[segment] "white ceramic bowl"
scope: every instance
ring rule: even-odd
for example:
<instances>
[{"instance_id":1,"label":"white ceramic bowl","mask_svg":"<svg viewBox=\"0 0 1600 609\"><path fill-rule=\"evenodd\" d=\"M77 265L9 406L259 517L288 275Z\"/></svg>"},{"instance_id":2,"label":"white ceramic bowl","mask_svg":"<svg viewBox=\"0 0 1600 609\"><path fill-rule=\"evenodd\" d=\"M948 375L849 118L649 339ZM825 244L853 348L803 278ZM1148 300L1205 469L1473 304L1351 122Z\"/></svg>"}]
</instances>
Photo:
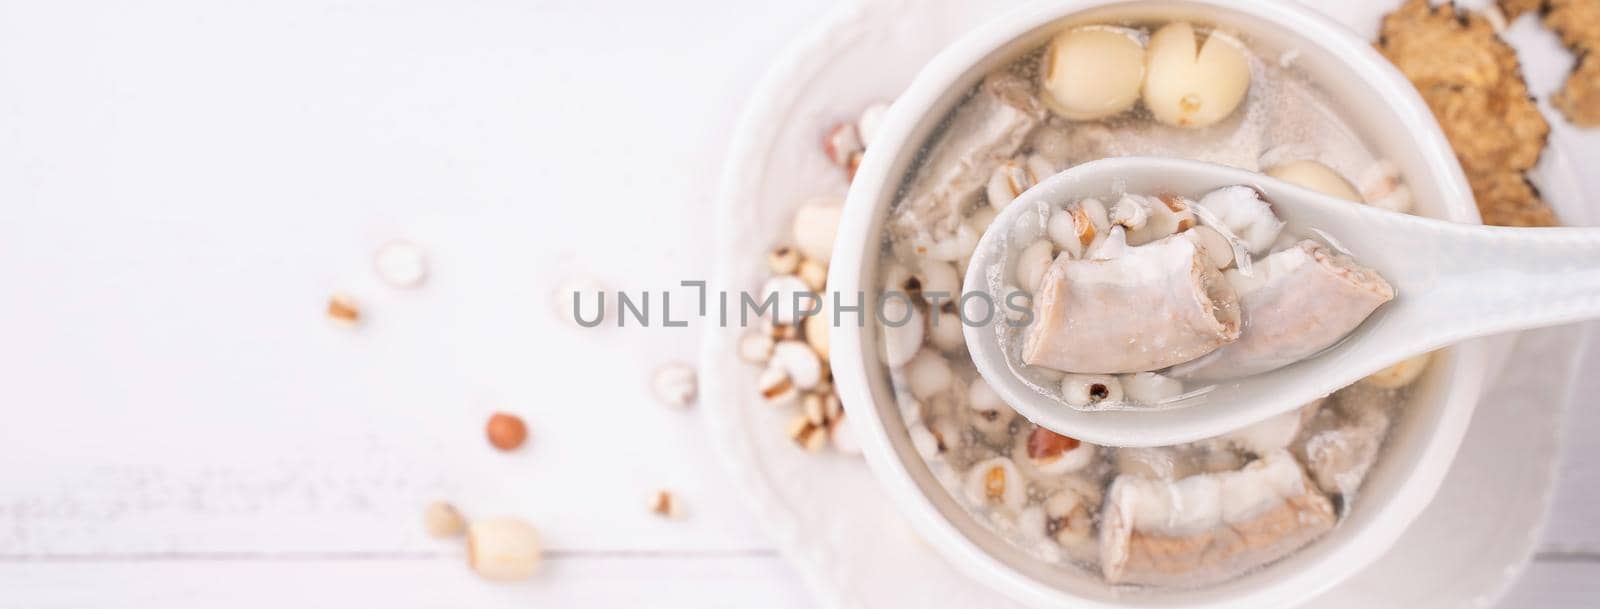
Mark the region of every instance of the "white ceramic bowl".
<instances>
[{"instance_id":1,"label":"white ceramic bowl","mask_svg":"<svg viewBox=\"0 0 1600 609\"><path fill-rule=\"evenodd\" d=\"M1485 346L1469 342L1442 352L1419 383L1347 518L1329 534L1283 560L1220 585L1194 590L1150 590L1109 587L1092 574L1038 561L990 532L947 493L912 446L878 354L877 333L871 325L842 324L831 331L833 373L874 472L922 536L962 570L1007 595L1031 605L1058 607L1174 607L1257 608L1294 606L1335 585L1383 554L1433 497L1466 431L1486 374ZM1214 0L1056 0L1033 4L1008 14L962 38L929 63L891 109L853 181L830 266L830 292L877 294L880 237L886 214L919 149L940 121L985 74L1040 46L1061 27L1076 23L1184 20L1220 25L1242 34L1251 48L1268 58L1294 48L1297 61L1377 156L1395 161L1415 195L1418 213L1464 222L1480 222L1468 186L1436 122L1410 84L1364 40L1333 22L1294 3Z\"/></svg>"}]
</instances>

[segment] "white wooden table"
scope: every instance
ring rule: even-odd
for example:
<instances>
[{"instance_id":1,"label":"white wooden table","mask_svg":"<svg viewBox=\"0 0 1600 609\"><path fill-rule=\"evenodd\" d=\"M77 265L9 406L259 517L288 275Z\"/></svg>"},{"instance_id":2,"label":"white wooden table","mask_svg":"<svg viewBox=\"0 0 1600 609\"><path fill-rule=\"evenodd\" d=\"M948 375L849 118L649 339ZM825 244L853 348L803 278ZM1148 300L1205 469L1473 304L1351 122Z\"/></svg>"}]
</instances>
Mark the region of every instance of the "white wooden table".
<instances>
[{"instance_id":1,"label":"white wooden table","mask_svg":"<svg viewBox=\"0 0 1600 609\"><path fill-rule=\"evenodd\" d=\"M812 600L748 514L704 441L696 413L660 407L648 396L647 375L661 361L693 359L698 327L577 331L555 317L552 286L576 276L617 288L663 290L706 275L711 191L733 120L755 80L790 36L830 7L832 0L771 3L464 0L162 0L141 5L84 0L0 1L0 349L0 607L641 606L810 607ZM1563 489L1543 552L1506 607L1589 607L1600 587L1600 531L1592 507L1600 497L1600 416L1582 400L1571 416ZM448 498L471 515L517 514L537 522L550 548L545 573L523 584L487 584L466 571L459 543L429 540L418 521L423 504ZM381 287L367 267L374 247L398 236L427 246L434 275L421 291ZM528 447L509 455L492 451L482 438L482 422L493 409L521 413L534 431ZM321 308L336 290L358 297L370 321L354 331L326 324ZM681 493L689 514L682 521L662 521L644 511L645 493L663 485ZM1600 393L1597 378L1579 396Z\"/></svg>"}]
</instances>

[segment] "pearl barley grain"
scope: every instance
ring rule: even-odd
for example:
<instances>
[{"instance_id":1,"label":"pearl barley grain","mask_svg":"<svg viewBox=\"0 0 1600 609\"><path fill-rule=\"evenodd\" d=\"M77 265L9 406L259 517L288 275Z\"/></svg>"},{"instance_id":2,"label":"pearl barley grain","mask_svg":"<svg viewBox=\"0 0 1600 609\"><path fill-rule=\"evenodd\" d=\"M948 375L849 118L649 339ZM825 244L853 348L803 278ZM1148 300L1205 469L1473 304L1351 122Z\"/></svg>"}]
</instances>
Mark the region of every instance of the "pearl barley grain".
<instances>
[{"instance_id":1,"label":"pearl barley grain","mask_svg":"<svg viewBox=\"0 0 1600 609\"><path fill-rule=\"evenodd\" d=\"M802 259L800 253L794 248L786 246L780 246L768 253L768 262L769 268L775 275L784 275L793 274L798 268Z\"/></svg>"},{"instance_id":2,"label":"pearl barley grain","mask_svg":"<svg viewBox=\"0 0 1600 609\"><path fill-rule=\"evenodd\" d=\"M1016 279L1020 288L1030 294L1037 293L1053 260L1053 244L1050 240L1041 239L1031 244L1019 253L1016 269Z\"/></svg>"},{"instance_id":3,"label":"pearl barley grain","mask_svg":"<svg viewBox=\"0 0 1600 609\"><path fill-rule=\"evenodd\" d=\"M1367 386L1387 390L1400 389L1416 381L1426 369L1432 357L1432 353L1425 353L1392 365L1363 379L1361 383Z\"/></svg>"},{"instance_id":4,"label":"pearl barley grain","mask_svg":"<svg viewBox=\"0 0 1600 609\"><path fill-rule=\"evenodd\" d=\"M949 362L935 351L923 349L908 363L906 375L910 390L916 399L925 401L948 389L953 381L953 375Z\"/></svg>"},{"instance_id":5,"label":"pearl barley grain","mask_svg":"<svg viewBox=\"0 0 1600 609\"><path fill-rule=\"evenodd\" d=\"M803 413L791 419L785 431L797 445L809 452L820 450L827 440L827 431L811 422Z\"/></svg>"},{"instance_id":6,"label":"pearl barley grain","mask_svg":"<svg viewBox=\"0 0 1600 609\"><path fill-rule=\"evenodd\" d=\"M783 371L797 389L811 389L821 382L823 370L821 360L816 352L806 343L794 340L779 341L775 346L769 364L772 367Z\"/></svg>"},{"instance_id":7,"label":"pearl barley grain","mask_svg":"<svg viewBox=\"0 0 1600 609\"><path fill-rule=\"evenodd\" d=\"M1046 234L1052 242L1072 259L1081 257L1084 249L1094 241L1096 231L1082 206L1069 209L1055 210L1047 221Z\"/></svg>"},{"instance_id":8,"label":"pearl barley grain","mask_svg":"<svg viewBox=\"0 0 1600 609\"><path fill-rule=\"evenodd\" d=\"M812 311L816 305L817 295L803 279L793 275L777 275L769 278L763 285L761 292L763 301L774 299L771 316L777 325L791 325L796 323L804 312Z\"/></svg>"},{"instance_id":9,"label":"pearl barley grain","mask_svg":"<svg viewBox=\"0 0 1600 609\"><path fill-rule=\"evenodd\" d=\"M757 331L751 331L742 336L738 344L739 357L747 362L759 364L767 362L771 355L775 344L773 337L768 333Z\"/></svg>"},{"instance_id":10,"label":"pearl barley grain","mask_svg":"<svg viewBox=\"0 0 1600 609\"><path fill-rule=\"evenodd\" d=\"M1062 380L1061 391L1064 399L1069 405L1077 407L1089 407L1103 402L1115 403L1123 401L1123 390L1119 380L1116 376L1104 375L1068 374Z\"/></svg>"},{"instance_id":11,"label":"pearl barley grain","mask_svg":"<svg viewBox=\"0 0 1600 609\"><path fill-rule=\"evenodd\" d=\"M1007 161L995 169L985 187L986 197L990 207L994 209L1004 208L1017 198L1020 194L1033 186L1034 182L1031 175L1023 163L1016 161Z\"/></svg>"},{"instance_id":12,"label":"pearl barley grain","mask_svg":"<svg viewBox=\"0 0 1600 609\"><path fill-rule=\"evenodd\" d=\"M465 529L465 521L457 509L447 502L438 501L429 505L424 512L424 523L429 536L436 538L446 538L460 535Z\"/></svg>"},{"instance_id":13,"label":"pearl barley grain","mask_svg":"<svg viewBox=\"0 0 1600 609\"><path fill-rule=\"evenodd\" d=\"M886 364L893 368L899 368L908 364L918 352L924 342L925 326L924 318L918 308L910 305L902 298L891 298L883 301L879 318L888 322L880 325L884 336L882 353Z\"/></svg>"},{"instance_id":14,"label":"pearl barley grain","mask_svg":"<svg viewBox=\"0 0 1600 609\"><path fill-rule=\"evenodd\" d=\"M847 455L859 455L863 451L854 434L854 430L844 421L844 415L841 415L830 422L828 428L828 440L837 452Z\"/></svg>"},{"instance_id":15,"label":"pearl barley grain","mask_svg":"<svg viewBox=\"0 0 1600 609\"><path fill-rule=\"evenodd\" d=\"M864 147L870 147L884 116L889 108L889 102L878 102L865 107L856 124L856 129L858 137Z\"/></svg>"},{"instance_id":16,"label":"pearl barley grain","mask_svg":"<svg viewBox=\"0 0 1600 609\"><path fill-rule=\"evenodd\" d=\"M806 318L803 323L805 341L820 358L825 361L830 358L830 344L829 340L830 324L830 317L825 314L818 314Z\"/></svg>"},{"instance_id":17,"label":"pearl barley grain","mask_svg":"<svg viewBox=\"0 0 1600 609\"><path fill-rule=\"evenodd\" d=\"M823 145L824 151L829 160L837 166L844 167L848 164L853 156L859 154L865 149L854 124L850 123L842 123L833 127L824 137Z\"/></svg>"},{"instance_id":18,"label":"pearl barley grain","mask_svg":"<svg viewBox=\"0 0 1600 609\"><path fill-rule=\"evenodd\" d=\"M327 306L326 313L327 317L336 324L347 327L353 327L359 324L361 320L361 313L358 305L353 298L342 294L336 294L331 296Z\"/></svg>"},{"instance_id":19,"label":"pearl barley grain","mask_svg":"<svg viewBox=\"0 0 1600 609\"><path fill-rule=\"evenodd\" d=\"M425 281L428 273L428 263L422 249L414 243L403 240L394 240L383 244L376 251L373 258L374 271L382 281L395 288L409 289L419 286Z\"/></svg>"},{"instance_id":20,"label":"pearl barley grain","mask_svg":"<svg viewBox=\"0 0 1600 609\"><path fill-rule=\"evenodd\" d=\"M675 494L665 489L659 489L650 494L647 504L650 511L657 516L667 519L679 519L682 515L682 507Z\"/></svg>"},{"instance_id":21,"label":"pearl barley grain","mask_svg":"<svg viewBox=\"0 0 1600 609\"><path fill-rule=\"evenodd\" d=\"M976 464L967 472L963 490L968 500L977 505L984 506L1004 507L1014 510L1021 509L1027 498L1026 483L1022 480L1012 460L1002 457L996 457Z\"/></svg>"},{"instance_id":22,"label":"pearl barley grain","mask_svg":"<svg viewBox=\"0 0 1600 609\"><path fill-rule=\"evenodd\" d=\"M684 363L668 363L658 368L651 377L651 391L658 401L666 405L683 408L692 404L697 394L697 377L695 369Z\"/></svg>"},{"instance_id":23,"label":"pearl barley grain","mask_svg":"<svg viewBox=\"0 0 1600 609\"><path fill-rule=\"evenodd\" d=\"M835 236L842 212L842 199L835 196L819 196L808 200L801 205L794 216L792 234L798 249L807 257L825 264L831 257Z\"/></svg>"},{"instance_id":24,"label":"pearl barley grain","mask_svg":"<svg viewBox=\"0 0 1600 609\"><path fill-rule=\"evenodd\" d=\"M575 277L564 280L557 288L552 298L554 312L560 320L576 328L582 328L582 322L604 327L606 298L604 285L593 279Z\"/></svg>"},{"instance_id":25,"label":"pearl barley grain","mask_svg":"<svg viewBox=\"0 0 1600 609\"><path fill-rule=\"evenodd\" d=\"M921 285L920 294L927 300L935 299L940 300L948 300L960 298L961 292L961 283L956 266L950 263L929 260L923 262L917 275Z\"/></svg>"},{"instance_id":26,"label":"pearl barley grain","mask_svg":"<svg viewBox=\"0 0 1600 609\"><path fill-rule=\"evenodd\" d=\"M939 311L935 312L930 311L928 332L930 342L937 348L946 353L955 353L965 349L965 340L962 323L954 301L944 303Z\"/></svg>"},{"instance_id":27,"label":"pearl barley grain","mask_svg":"<svg viewBox=\"0 0 1600 609\"><path fill-rule=\"evenodd\" d=\"M1158 404L1177 397L1183 393L1183 385L1182 381L1159 374L1150 372L1141 372L1121 376L1120 381L1125 395L1132 401L1143 404Z\"/></svg>"},{"instance_id":28,"label":"pearl barley grain","mask_svg":"<svg viewBox=\"0 0 1600 609\"><path fill-rule=\"evenodd\" d=\"M814 292L820 294L824 292L827 278L827 267L813 259L808 259L801 261L796 270L796 275Z\"/></svg>"},{"instance_id":29,"label":"pearl barley grain","mask_svg":"<svg viewBox=\"0 0 1600 609\"><path fill-rule=\"evenodd\" d=\"M758 390L763 401L768 405L777 406L786 405L795 401L799 396L799 391L794 382L782 368L776 367L767 367L758 378Z\"/></svg>"}]
</instances>

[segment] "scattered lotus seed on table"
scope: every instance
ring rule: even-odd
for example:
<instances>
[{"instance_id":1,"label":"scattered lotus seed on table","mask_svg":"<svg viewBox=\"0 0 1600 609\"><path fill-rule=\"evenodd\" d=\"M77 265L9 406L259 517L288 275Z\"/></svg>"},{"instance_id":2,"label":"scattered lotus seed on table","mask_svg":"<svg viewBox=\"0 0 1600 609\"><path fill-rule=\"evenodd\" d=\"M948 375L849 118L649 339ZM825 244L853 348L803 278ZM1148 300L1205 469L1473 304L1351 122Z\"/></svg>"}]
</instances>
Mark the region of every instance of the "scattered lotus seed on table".
<instances>
[{"instance_id":1,"label":"scattered lotus seed on table","mask_svg":"<svg viewBox=\"0 0 1600 609\"><path fill-rule=\"evenodd\" d=\"M542 546L538 533L532 525L523 520L512 517L497 517L471 523L467 530L467 556L470 567L485 579L507 581L525 579L536 573L542 561Z\"/></svg>"}]
</instances>

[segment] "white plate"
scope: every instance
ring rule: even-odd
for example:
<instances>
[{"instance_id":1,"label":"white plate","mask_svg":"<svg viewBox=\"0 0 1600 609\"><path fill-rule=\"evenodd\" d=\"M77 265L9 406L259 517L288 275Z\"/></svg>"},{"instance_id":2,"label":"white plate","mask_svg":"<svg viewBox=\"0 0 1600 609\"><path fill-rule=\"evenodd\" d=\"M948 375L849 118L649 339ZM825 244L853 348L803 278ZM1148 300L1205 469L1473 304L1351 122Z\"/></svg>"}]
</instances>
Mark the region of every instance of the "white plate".
<instances>
[{"instance_id":1,"label":"white plate","mask_svg":"<svg viewBox=\"0 0 1600 609\"><path fill-rule=\"evenodd\" d=\"M847 2L793 44L762 81L741 120L726 164L718 203L716 289L755 290L766 277L764 251L787 238L789 219L797 203L812 194L844 193L845 179L820 153L820 138L829 125L854 118L869 102L893 98L938 49L979 22L1017 3L994 0L864 0ZM1508 587L1530 555L1543 526L1554 485L1561 415L1584 337L1569 330L1533 333L1497 355L1513 363L1487 392L1455 464L1434 501L1389 554L1357 576L1312 603L1315 607L1454 607L1491 605ZM923 606L930 607L1010 606L1009 601L959 574L920 541L898 517L859 458L803 452L784 437L783 426L794 412L760 406L755 385L756 369L735 357L740 328L710 327L703 339L701 401L713 441L778 545L825 607ZM1583 222L1582 196L1560 140L1548 150L1535 180L1568 222ZM1390 1L1342 3L1334 17L1368 34Z\"/></svg>"}]
</instances>

